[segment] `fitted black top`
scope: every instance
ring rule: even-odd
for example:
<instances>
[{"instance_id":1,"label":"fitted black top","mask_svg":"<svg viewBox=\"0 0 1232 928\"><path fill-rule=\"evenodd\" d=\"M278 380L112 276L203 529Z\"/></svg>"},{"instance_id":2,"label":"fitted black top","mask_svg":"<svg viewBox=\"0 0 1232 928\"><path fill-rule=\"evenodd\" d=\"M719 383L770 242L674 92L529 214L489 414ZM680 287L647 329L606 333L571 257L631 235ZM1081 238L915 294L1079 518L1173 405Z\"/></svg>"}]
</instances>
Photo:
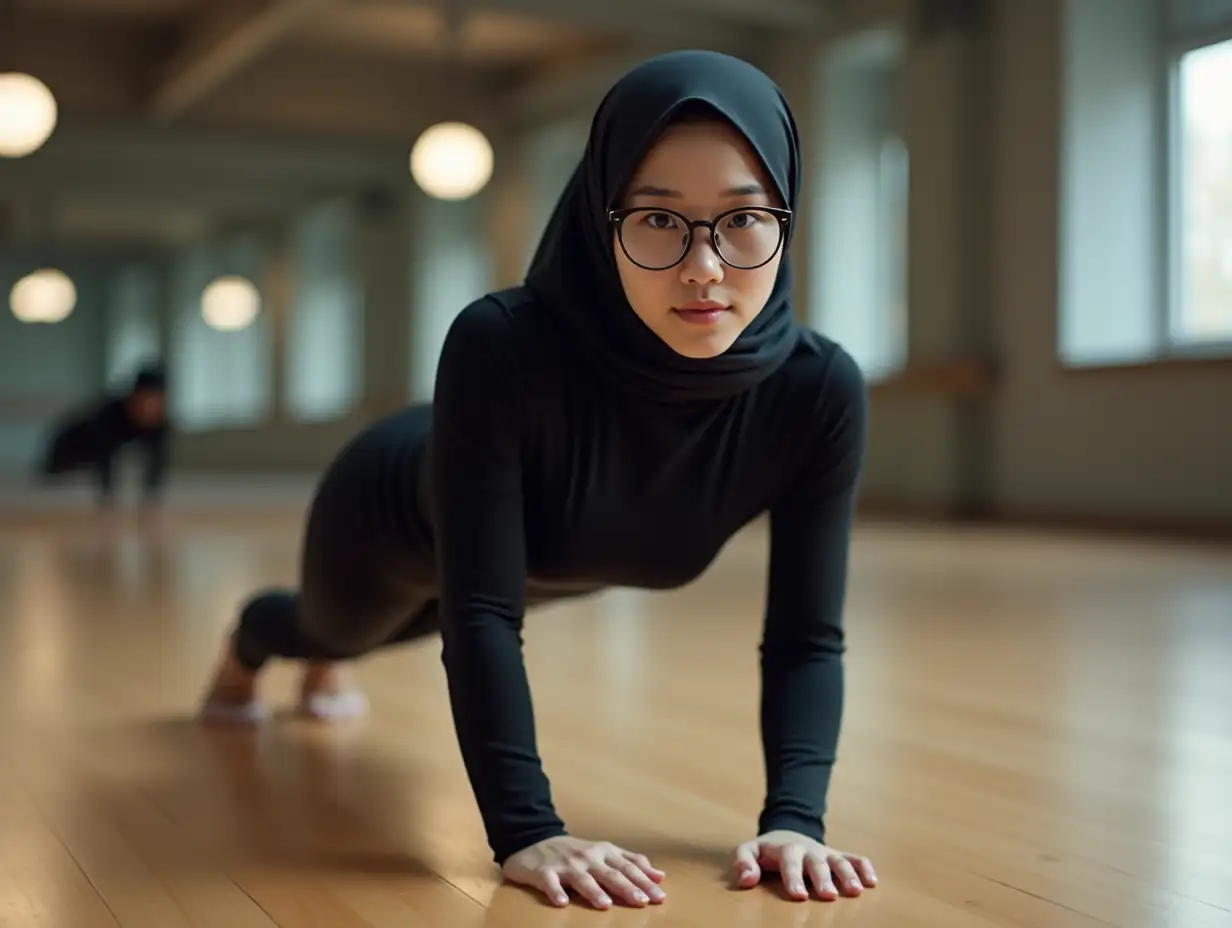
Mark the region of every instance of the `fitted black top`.
<instances>
[{"instance_id":1,"label":"fitted black top","mask_svg":"<svg viewBox=\"0 0 1232 928\"><path fill-rule=\"evenodd\" d=\"M54 427L43 458L38 464L44 473L57 474L85 467L104 467L105 489L110 492L110 463L119 450L131 443L139 443L145 457L144 490L147 496L152 497L160 493L165 482L169 453L171 426L165 421L157 426L143 427L130 417L124 396L110 396L85 409L75 411Z\"/></svg>"},{"instance_id":2,"label":"fitted black top","mask_svg":"<svg viewBox=\"0 0 1232 928\"><path fill-rule=\"evenodd\" d=\"M430 504L438 561L444 661L460 748L497 862L539 840L564 833L538 754L520 633L529 586L595 588L614 585L653 589L679 587L701 576L733 534L764 512L770 515L771 543L762 653L762 719L767 791L757 833L786 828L823 840L823 817L842 713L843 609L853 505L865 446L866 396L862 374L848 353L824 336L805 330L790 358L762 383L726 399L668 403L636 398L594 372L554 321L522 287L487 296L467 307L451 325L439 362L430 445Z\"/></svg>"}]
</instances>

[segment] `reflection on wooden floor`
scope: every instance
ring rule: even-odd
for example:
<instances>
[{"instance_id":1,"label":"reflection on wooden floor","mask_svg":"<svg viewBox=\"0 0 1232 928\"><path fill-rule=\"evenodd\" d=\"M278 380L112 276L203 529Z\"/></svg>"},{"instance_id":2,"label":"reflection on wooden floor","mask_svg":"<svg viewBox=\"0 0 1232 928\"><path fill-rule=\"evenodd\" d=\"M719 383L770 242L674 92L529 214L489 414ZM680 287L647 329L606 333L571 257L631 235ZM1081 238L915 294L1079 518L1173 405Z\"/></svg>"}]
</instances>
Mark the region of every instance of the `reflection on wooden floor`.
<instances>
[{"instance_id":1,"label":"reflection on wooden floor","mask_svg":"<svg viewBox=\"0 0 1232 928\"><path fill-rule=\"evenodd\" d=\"M425 928L675 925L705 928L844 925L868 928L1232 927L1232 557L1225 553L1023 536L863 527L856 544L849 612L848 717L832 799L831 834L835 845L873 857L882 885L856 901L790 903L767 887L736 893L725 886L729 852L752 833L761 794L756 653L765 537L755 529L733 543L705 581L677 594L643 595L624 591L535 615L528 624L527 647L545 761L560 809L573 830L643 851L668 872L668 904L643 911L553 910L497 879L458 755L436 647L402 650L362 664L374 716L358 726L330 732L288 718L257 736L202 731L189 720L235 605L252 587L293 577L297 522L266 518L173 525L159 544L132 533L110 541L80 524L0 530L0 924L45 928ZM269 678L270 693L290 702L294 677L282 666Z\"/></svg>"}]
</instances>

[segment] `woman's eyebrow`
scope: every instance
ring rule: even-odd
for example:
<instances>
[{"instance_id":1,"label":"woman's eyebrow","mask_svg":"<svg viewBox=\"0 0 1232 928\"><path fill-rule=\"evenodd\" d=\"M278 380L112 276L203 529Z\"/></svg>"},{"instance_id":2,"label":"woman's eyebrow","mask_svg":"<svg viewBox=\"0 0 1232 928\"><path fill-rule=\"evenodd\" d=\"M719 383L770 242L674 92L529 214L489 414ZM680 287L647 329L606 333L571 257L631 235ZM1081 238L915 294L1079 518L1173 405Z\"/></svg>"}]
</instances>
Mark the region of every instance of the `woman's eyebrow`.
<instances>
[{"instance_id":1,"label":"woman's eyebrow","mask_svg":"<svg viewBox=\"0 0 1232 928\"><path fill-rule=\"evenodd\" d=\"M628 196L674 197L679 199L683 195L678 191L647 184L642 184L630 190Z\"/></svg>"},{"instance_id":2,"label":"woman's eyebrow","mask_svg":"<svg viewBox=\"0 0 1232 928\"><path fill-rule=\"evenodd\" d=\"M678 191L649 184L642 184L630 189L628 196L632 197L641 196L672 198L680 198L684 195ZM724 197L735 197L761 195L765 193L764 187L758 183L752 183L729 188L720 195Z\"/></svg>"},{"instance_id":3,"label":"woman's eyebrow","mask_svg":"<svg viewBox=\"0 0 1232 928\"><path fill-rule=\"evenodd\" d=\"M766 193L765 188L759 183L752 183L730 188L722 193L726 197L736 197L762 195Z\"/></svg>"}]
</instances>

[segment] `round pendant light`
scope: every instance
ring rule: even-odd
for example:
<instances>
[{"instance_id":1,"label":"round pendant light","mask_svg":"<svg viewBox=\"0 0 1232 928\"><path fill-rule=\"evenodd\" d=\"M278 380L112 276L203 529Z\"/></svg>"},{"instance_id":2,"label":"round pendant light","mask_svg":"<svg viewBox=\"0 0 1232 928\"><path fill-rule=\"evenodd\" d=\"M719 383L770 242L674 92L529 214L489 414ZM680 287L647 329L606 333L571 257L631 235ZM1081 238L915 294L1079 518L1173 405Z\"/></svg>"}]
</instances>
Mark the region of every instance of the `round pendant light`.
<instances>
[{"instance_id":1,"label":"round pendant light","mask_svg":"<svg viewBox=\"0 0 1232 928\"><path fill-rule=\"evenodd\" d=\"M58 107L54 96L43 82L28 74L16 72L0 73L0 157L15 158L25 157L41 148L55 129L58 118Z\"/></svg>"},{"instance_id":2,"label":"round pendant light","mask_svg":"<svg viewBox=\"0 0 1232 928\"><path fill-rule=\"evenodd\" d=\"M226 332L243 330L253 323L260 311L261 297L256 287L245 278L233 275L216 278L203 290L201 308L203 320L213 329Z\"/></svg>"},{"instance_id":3,"label":"round pendant light","mask_svg":"<svg viewBox=\"0 0 1232 928\"><path fill-rule=\"evenodd\" d=\"M459 122L443 122L432 126L423 132L413 147L410 156L410 170L415 181L428 195L440 200L462 200L474 196L484 188L492 177L494 166L494 153L490 142L480 130L468 124Z\"/></svg>"},{"instance_id":4,"label":"round pendant light","mask_svg":"<svg viewBox=\"0 0 1232 928\"><path fill-rule=\"evenodd\" d=\"M77 290L71 279L62 271L52 268L42 268L20 279L13 287L10 293L10 307L15 318L24 323L33 324L53 324L61 322L71 314L77 302Z\"/></svg>"}]
</instances>

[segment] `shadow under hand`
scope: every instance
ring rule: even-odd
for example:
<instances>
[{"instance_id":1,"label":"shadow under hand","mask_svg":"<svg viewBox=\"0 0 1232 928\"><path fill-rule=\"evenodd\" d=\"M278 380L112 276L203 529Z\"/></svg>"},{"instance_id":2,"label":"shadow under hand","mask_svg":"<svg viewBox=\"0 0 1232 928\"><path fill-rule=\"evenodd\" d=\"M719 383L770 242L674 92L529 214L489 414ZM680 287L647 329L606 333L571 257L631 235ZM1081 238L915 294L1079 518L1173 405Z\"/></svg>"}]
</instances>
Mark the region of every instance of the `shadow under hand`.
<instances>
[{"instance_id":1,"label":"shadow under hand","mask_svg":"<svg viewBox=\"0 0 1232 928\"><path fill-rule=\"evenodd\" d=\"M602 915L604 923L626 928L643 928L650 925L677 925L690 923L673 916L667 904L645 906L641 908L617 904L605 911L597 909L575 893L570 892L570 904L565 907L558 907L551 904L541 891L511 883L504 883L494 893L485 915L484 928L521 928L532 924L537 928L571 928L576 925L593 925L596 915Z\"/></svg>"}]
</instances>

